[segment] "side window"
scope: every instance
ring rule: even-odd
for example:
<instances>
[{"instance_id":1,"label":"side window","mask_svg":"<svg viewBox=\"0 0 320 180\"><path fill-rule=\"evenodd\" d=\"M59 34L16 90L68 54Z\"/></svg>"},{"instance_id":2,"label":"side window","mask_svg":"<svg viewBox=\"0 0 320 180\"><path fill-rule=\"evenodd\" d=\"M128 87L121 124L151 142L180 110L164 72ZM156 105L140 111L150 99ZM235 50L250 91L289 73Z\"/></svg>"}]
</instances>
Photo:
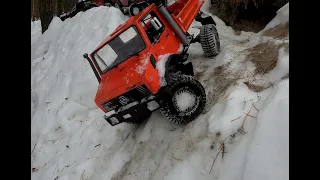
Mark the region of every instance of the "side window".
<instances>
[{"instance_id":1,"label":"side window","mask_svg":"<svg viewBox=\"0 0 320 180\"><path fill-rule=\"evenodd\" d=\"M152 10L149 14L144 18L140 22L150 41L153 45L154 44L158 42L161 35L164 30L164 26L161 22L159 18L157 16Z\"/></svg>"}]
</instances>

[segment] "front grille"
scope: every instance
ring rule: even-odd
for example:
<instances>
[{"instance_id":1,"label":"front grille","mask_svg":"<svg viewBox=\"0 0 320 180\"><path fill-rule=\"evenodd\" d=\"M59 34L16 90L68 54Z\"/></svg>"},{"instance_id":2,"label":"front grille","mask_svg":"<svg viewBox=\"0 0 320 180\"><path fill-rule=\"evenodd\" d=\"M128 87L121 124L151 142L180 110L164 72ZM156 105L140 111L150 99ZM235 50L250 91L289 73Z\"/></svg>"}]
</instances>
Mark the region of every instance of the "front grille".
<instances>
[{"instance_id":1,"label":"front grille","mask_svg":"<svg viewBox=\"0 0 320 180\"><path fill-rule=\"evenodd\" d=\"M143 98L147 97L152 94L149 90L145 85L142 85L125 93L102 104L102 105L107 111L111 111L113 110L117 111L120 107L133 102L138 101L140 102Z\"/></svg>"}]
</instances>

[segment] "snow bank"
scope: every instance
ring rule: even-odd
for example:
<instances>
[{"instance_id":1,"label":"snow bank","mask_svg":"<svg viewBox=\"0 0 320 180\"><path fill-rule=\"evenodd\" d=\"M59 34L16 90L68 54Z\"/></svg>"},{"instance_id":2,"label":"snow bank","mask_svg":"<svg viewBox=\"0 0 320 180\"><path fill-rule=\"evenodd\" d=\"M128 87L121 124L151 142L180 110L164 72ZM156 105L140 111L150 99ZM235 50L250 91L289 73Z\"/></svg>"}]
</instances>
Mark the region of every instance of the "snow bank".
<instances>
[{"instance_id":1,"label":"snow bank","mask_svg":"<svg viewBox=\"0 0 320 180\"><path fill-rule=\"evenodd\" d=\"M289 22L289 2L277 11L276 17L273 18L266 26L262 31L264 31L268 29L272 28L280 24L285 24L283 23Z\"/></svg>"},{"instance_id":2,"label":"snow bank","mask_svg":"<svg viewBox=\"0 0 320 180\"><path fill-rule=\"evenodd\" d=\"M81 177L91 178L102 173L103 167L96 168L96 164L103 162L105 158L98 160L97 156L103 157L109 153L113 152L112 148L105 153L102 149L114 146L117 139L126 134L130 129L122 130L126 125L116 128L112 128L102 119L103 113L96 106L93 100L98 86L97 82L88 62L81 56L85 53L91 52L98 44L120 24L124 22L125 18L120 11L114 8L98 7L87 11L78 13L75 17L66 20L62 22L59 18L55 17L52 21L47 31L36 40L31 52L32 56L31 60L32 72L31 76L32 98L31 105L32 103L33 113L31 122L32 140L31 149L34 149L32 153L32 167L39 170L31 174L33 179L52 179L58 176L65 177L69 179L78 179Z\"/></svg>"},{"instance_id":3,"label":"snow bank","mask_svg":"<svg viewBox=\"0 0 320 180\"><path fill-rule=\"evenodd\" d=\"M257 124L253 139L249 147L247 156L246 167L245 167L243 179L250 180L267 180L274 179L289 180L289 81L288 79L278 83L269 97L265 102L263 107L258 114Z\"/></svg>"},{"instance_id":4,"label":"snow bank","mask_svg":"<svg viewBox=\"0 0 320 180\"><path fill-rule=\"evenodd\" d=\"M272 84L273 83L277 82L283 78L288 76L289 74L289 54L286 52L284 47L283 47L279 49L279 54L277 64L275 68L269 73L269 80Z\"/></svg>"}]
</instances>

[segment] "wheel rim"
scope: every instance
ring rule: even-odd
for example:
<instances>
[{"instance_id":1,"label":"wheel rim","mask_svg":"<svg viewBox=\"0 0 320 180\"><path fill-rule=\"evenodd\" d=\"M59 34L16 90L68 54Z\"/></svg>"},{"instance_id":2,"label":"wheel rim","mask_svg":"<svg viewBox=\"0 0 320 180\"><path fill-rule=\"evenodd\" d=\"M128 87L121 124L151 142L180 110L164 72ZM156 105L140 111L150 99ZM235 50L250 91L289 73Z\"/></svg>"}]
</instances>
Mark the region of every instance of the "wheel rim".
<instances>
[{"instance_id":1,"label":"wheel rim","mask_svg":"<svg viewBox=\"0 0 320 180\"><path fill-rule=\"evenodd\" d=\"M140 11L141 10L137 7L133 7L132 12L133 10L133 15L137 15Z\"/></svg>"},{"instance_id":2,"label":"wheel rim","mask_svg":"<svg viewBox=\"0 0 320 180\"><path fill-rule=\"evenodd\" d=\"M120 5L119 7L118 3L114 3L116 4L114 6L119 9L120 9Z\"/></svg>"},{"instance_id":3,"label":"wheel rim","mask_svg":"<svg viewBox=\"0 0 320 180\"><path fill-rule=\"evenodd\" d=\"M181 88L173 94L173 103L174 107L179 114L180 116L184 116L192 114L197 108L199 105L199 99L196 95L194 91L186 87L182 88Z\"/></svg>"},{"instance_id":4,"label":"wheel rim","mask_svg":"<svg viewBox=\"0 0 320 180\"><path fill-rule=\"evenodd\" d=\"M112 5L109 3L105 3L106 8L107 7L111 7Z\"/></svg>"}]
</instances>

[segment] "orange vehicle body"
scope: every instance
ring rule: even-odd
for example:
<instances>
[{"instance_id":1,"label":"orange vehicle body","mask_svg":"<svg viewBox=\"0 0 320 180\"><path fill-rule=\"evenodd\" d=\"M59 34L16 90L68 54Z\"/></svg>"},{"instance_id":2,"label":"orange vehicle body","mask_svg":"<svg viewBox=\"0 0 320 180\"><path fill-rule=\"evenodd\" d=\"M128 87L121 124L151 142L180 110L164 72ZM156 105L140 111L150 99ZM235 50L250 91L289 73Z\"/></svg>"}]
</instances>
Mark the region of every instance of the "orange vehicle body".
<instances>
[{"instance_id":1,"label":"orange vehicle body","mask_svg":"<svg viewBox=\"0 0 320 180\"><path fill-rule=\"evenodd\" d=\"M161 56L168 54L180 54L183 47L181 41L175 34L172 28L165 19L164 20L155 4L152 4L135 16L131 17L123 24L116 28L116 30L108 36L105 39L89 56L90 60L94 59L93 55L113 39L130 27L135 26L143 39L145 44L145 48L139 52L139 56L133 56L127 59L113 68L104 73L101 70L96 62L92 60L92 63L100 79L98 89L94 100L97 106L107 114L107 111L102 104L131 90L142 85L146 86L152 94L157 94L161 87L159 73L157 69L150 61L150 56L154 57L155 61L158 62L161 60ZM205 0L181 0L166 8L171 14L171 16L184 33L185 35L188 30ZM140 21L152 11L155 13L165 28L159 38L159 43L152 44L149 40ZM142 68L142 72L139 72L139 68Z\"/></svg>"},{"instance_id":2,"label":"orange vehicle body","mask_svg":"<svg viewBox=\"0 0 320 180\"><path fill-rule=\"evenodd\" d=\"M104 4L104 0L92 0L92 2L93 2L98 6L103 6Z\"/></svg>"}]
</instances>

